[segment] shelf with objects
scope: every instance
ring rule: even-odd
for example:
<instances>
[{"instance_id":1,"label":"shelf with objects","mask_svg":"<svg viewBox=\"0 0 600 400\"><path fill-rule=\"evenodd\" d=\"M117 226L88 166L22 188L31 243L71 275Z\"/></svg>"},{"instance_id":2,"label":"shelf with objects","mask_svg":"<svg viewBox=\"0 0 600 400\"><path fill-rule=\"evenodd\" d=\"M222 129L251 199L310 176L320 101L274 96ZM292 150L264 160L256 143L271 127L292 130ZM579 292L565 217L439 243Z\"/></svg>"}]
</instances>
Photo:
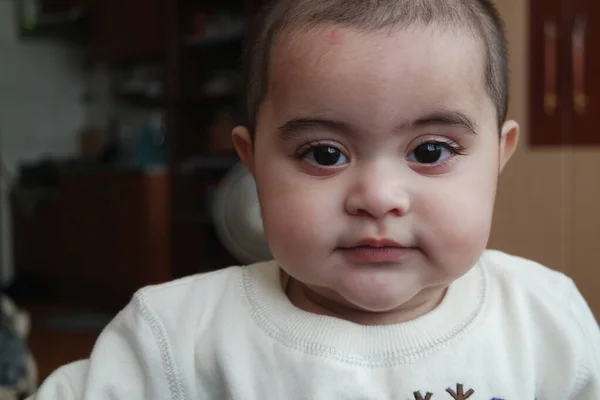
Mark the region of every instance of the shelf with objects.
<instances>
[{"instance_id":1,"label":"shelf with objects","mask_svg":"<svg viewBox=\"0 0 600 400\"><path fill-rule=\"evenodd\" d=\"M170 152L173 268L177 277L221 268L244 262L226 249L215 228L213 212L215 192L228 172L240 162L232 146L231 131L236 125L244 123L245 117L241 71L243 44L250 17L256 9L255 2L240 0L214 2L187 0L179 0L169 19L167 62L167 109L168 143Z\"/></svg>"}]
</instances>

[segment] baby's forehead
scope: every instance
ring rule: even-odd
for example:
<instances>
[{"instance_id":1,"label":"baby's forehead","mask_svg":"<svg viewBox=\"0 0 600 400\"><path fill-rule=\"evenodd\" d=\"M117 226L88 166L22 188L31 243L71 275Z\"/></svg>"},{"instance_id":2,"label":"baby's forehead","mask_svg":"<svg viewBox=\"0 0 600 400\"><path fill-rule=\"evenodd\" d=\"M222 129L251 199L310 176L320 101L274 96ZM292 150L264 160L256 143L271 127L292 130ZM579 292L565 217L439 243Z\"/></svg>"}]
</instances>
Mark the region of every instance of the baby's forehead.
<instances>
[{"instance_id":1,"label":"baby's forehead","mask_svg":"<svg viewBox=\"0 0 600 400\"><path fill-rule=\"evenodd\" d=\"M281 35L274 43L269 62L271 78L276 78L272 72L290 75L297 72L297 67L318 72L333 58L343 61L343 65L351 65L365 64L366 68L376 72L381 64L397 69L398 73L407 73L401 67L414 66L411 72L426 71L432 69L439 73L445 70L450 74L460 73L459 69L468 69L471 76L477 84L484 82L486 58L485 45L467 30L456 27L442 27L435 25L426 26L415 24L405 28L389 30L367 31L337 25L329 26L321 26L306 30L291 31ZM453 62L460 56L464 62L460 63Z\"/></svg>"},{"instance_id":2,"label":"baby's forehead","mask_svg":"<svg viewBox=\"0 0 600 400\"><path fill-rule=\"evenodd\" d=\"M275 35L270 45L274 48L307 41L313 44L320 42L328 43L333 45L342 43L347 40L357 39L363 37L369 37L379 40L394 38L398 39L400 36L411 37L420 37L424 35L431 37L453 37L460 40L467 40L476 42L485 49L484 41L478 31L468 24L458 22L453 24L433 22L427 23L416 20L408 24L394 25L383 28L367 29L357 26L334 23L322 23L309 25L299 24L289 24Z\"/></svg>"},{"instance_id":3,"label":"baby's forehead","mask_svg":"<svg viewBox=\"0 0 600 400\"><path fill-rule=\"evenodd\" d=\"M486 90L484 69L485 57L478 41L466 33L417 27L391 32L367 33L337 26L301 32L285 42L279 42L271 63L269 85L266 96L271 118L280 124L295 118L318 115L337 120L347 121L354 126L361 126L366 130L388 131L406 121L441 110L458 112L495 131L497 125L495 105Z\"/></svg>"},{"instance_id":4,"label":"baby's forehead","mask_svg":"<svg viewBox=\"0 0 600 400\"><path fill-rule=\"evenodd\" d=\"M437 101L441 98L471 95L486 96L485 83L485 56L481 43L466 31L458 29L442 29L438 27L415 26L393 31L366 32L355 29L337 26L321 27L298 32L276 43L270 65L269 89L270 95L277 95L284 99L293 91L293 96L348 96L380 94L391 102L398 100L398 94L414 97L415 101L428 95Z\"/></svg>"}]
</instances>

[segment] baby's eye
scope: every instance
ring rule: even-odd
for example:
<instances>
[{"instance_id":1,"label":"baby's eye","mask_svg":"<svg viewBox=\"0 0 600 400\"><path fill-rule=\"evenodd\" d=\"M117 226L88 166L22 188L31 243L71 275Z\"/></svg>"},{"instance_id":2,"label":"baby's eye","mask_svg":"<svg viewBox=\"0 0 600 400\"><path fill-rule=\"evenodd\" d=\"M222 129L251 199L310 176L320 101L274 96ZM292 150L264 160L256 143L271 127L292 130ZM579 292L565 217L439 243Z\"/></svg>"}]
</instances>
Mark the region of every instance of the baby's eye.
<instances>
[{"instance_id":1,"label":"baby's eye","mask_svg":"<svg viewBox=\"0 0 600 400\"><path fill-rule=\"evenodd\" d=\"M451 157L456 153L450 144L433 141L422 144L413 150L409 155L408 160L412 162L416 162L422 164L435 164L445 160Z\"/></svg>"},{"instance_id":2,"label":"baby's eye","mask_svg":"<svg viewBox=\"0 0 600 400\"><path fill-rule=\"evenodd\" d=\"M327 166L327 167L343 165L348 163L348 159L341 151L336 148L332 146L326 145L319 145L317 146L312 146L308 149L302 154L302 158L308 161L316 164L322 166Z\"/></svg>"}]
</instances>

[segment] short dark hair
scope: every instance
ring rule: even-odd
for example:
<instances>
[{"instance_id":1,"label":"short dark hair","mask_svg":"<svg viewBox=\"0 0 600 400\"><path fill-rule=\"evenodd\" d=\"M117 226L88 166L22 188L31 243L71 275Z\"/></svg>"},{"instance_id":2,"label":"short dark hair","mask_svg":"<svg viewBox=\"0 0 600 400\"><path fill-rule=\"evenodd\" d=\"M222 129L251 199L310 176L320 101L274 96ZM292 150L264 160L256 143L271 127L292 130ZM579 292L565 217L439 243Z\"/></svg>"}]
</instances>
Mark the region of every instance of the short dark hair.
<instances>
[{"instance_id":1,"label":"short dark hair","mask_svg":"<svg viewBox=\"0 0 600 400\"><path fill-rule=\"evenodd\" d=\"M503 22L495 5L492 0L271 0L265 4L258 14L247 39L244 64L246 87L246 101L248 117L248 126L254 136L260 106L264 102L268 88L270 58L275 41L284 35L294 31L329 25L338 25L366 31L375 31L387 28L406 27L418 23L428 26L435 23L450 27L457 25L466 27L481 41L485 49L485 83L487 92L495 105L499 129L506 119L508 104L509 73L508 62L507 41Z\"/></svg>"}]
</instances>

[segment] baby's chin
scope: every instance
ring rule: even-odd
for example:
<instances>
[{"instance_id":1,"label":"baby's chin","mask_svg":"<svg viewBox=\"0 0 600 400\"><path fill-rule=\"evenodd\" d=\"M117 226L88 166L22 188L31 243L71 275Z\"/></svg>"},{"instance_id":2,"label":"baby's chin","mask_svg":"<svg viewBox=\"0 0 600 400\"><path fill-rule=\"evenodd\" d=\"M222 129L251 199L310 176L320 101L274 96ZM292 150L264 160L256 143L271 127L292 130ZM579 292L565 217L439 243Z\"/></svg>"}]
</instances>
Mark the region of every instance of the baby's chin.
<instances>
[{"instance_id":1,"label":"baby's chin","mask_svg":"<svg viewBox=\"0 0 600 400\"><path fill-rule=\"evenodd\" d=\"M330 280L333 289L350 303L363 310L374 312L380 312L394 310L411 301L423 288L422 282L423 278L417 269L407 265L395 266L364 266L339 268L337 276Z\"/></svg>"},{"instance_id":2,"label":"baby's chin","mask_svg":"<svg viewBox=\"0 0 600 400\"><path fill-rule=\"evenodd\" d=\"M345 298L352 309L344 319L357 323L365 325L387 325L404 323L418 318L430 312L438 306L443 295L437 299L420 300L418 295L417 295L412 297L408 296L405 298L400 297L388 298L380 296L376 298L372 297L368 299L360 298L355 297L351 299Z\"/></svg>"},{"instance_id":3,"label":"baby's chin","mask_svg":"<svg viewBox=\"0 0 600 400\"><path fill-rule=\"evenodd\" d=\"M299 294L313 304L308 311L327 314L333 314L342 319L365 324L386 324L406 321L417 318L435 308L439 303L445 288L428 278L421 263L408 263L400 265L353 265L337 260L324 263L306 262L307 265L320 265L311 269L279 262L283 269L295 282L305 287ZM432 286L437 286L437 290L432 290Z\"/></svg>"},{"instance_id":4,"label":"baby's chin","mask_svg":"<svg viewBox=\"0 0 600 400\"><path fill-rule=\"evenodd\" d=\"M374 288L364 283L362 288L354 286L346 287L338 287L333 290L343 299L346 307L350 310L349 314L354 316L355 322L373 325L378 325L400 323L410 321L428 313L437 307L445 295L446 287L442 285L435 288L424 288L417 285L406 285L390 283L386 286Z\"/></svg>"},{"instance_id":5,"label":"baby's chin","mask_svg":"<svg viewBox=\"0 0 600 400\"><path fill-rule=\"evenodd\" d=\"M348 306L359 312L380 314L383 313L395 313L403 309L408 308L418 292L414 291L407 293L389 293L385 292L371 293L360 293L352 292L345 290L347 291L338 292L344 299Z\"/></svg>"}]
</instances>

